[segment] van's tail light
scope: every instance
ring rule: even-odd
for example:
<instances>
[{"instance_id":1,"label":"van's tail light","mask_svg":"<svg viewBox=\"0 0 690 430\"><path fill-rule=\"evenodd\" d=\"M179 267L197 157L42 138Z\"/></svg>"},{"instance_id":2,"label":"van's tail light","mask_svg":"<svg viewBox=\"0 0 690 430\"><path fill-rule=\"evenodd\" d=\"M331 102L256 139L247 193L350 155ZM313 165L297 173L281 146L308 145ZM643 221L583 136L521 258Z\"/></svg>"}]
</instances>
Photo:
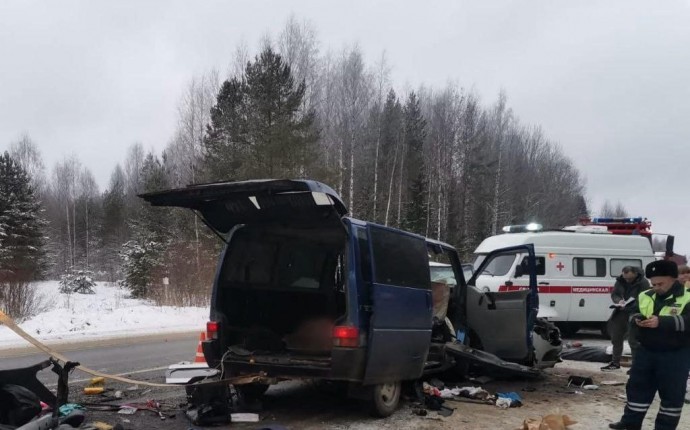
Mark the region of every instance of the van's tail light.
<instances>
[{"instance_id":1,"label":"van's tail light","mask_svg":"<svg viewBox=\"0 0 690 430\"><path fill-rule=\"evenodd\" d=\"M359 347L359 332L358 328L350 326L336 326L333 330L333 340L334 346L343 347Z\"/></svg>"},{"instance_id":2,"label":"van's tail light","mask_svg":"<svg viewBox=\"0 0 690 430\"><path fill-rule=\"evenodd\" d=\"M219 322L213 321L209 321L208 323L207 321L206 332L206 339L218 339L219 326Z\"/></svg>"}]
</instances>

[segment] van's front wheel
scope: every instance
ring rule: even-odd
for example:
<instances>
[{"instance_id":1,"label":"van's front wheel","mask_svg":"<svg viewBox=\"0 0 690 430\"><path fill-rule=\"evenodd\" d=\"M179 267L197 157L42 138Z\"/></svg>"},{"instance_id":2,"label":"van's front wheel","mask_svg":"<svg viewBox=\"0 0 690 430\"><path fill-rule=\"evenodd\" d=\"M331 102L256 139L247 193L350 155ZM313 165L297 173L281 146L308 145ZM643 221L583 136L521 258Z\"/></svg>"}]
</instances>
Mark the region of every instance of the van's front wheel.
<instances>
[{"instance_id":1,"label":"van's front wheel","mask_svg":"<svg viewBox=\"0 0 690 430\"><path fill-rule=\"evenodd\" d=\"M379 384L372 387L372 415L379 417L387 417L394 413L398 406L401 392L401 382L392 382L394 383Z\"/></svg>"}]
</instances>

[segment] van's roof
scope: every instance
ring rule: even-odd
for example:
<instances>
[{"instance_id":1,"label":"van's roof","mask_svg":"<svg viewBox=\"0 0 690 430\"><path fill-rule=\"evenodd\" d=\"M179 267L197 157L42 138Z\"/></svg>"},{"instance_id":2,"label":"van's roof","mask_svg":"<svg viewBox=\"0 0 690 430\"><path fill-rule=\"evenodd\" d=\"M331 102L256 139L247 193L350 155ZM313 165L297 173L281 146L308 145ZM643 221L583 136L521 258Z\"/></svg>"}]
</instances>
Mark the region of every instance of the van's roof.
<instances>
[{"instance_id":1,"label":"van's roof","mask_svg":"<svg viewBox=\"0 0 690 430\"><path fill-rule=\"evenodd\" d=\"M644 256L655 257L649 239L641 236L631 236L554 231L547 232L511 233L498 235L487 238L476 248L475 253L482 254L501 248L526 244L534 244L536 253L586 254L601 254L621 256Z\"/></svg>"},{"instance_id":2,"label":"van's roof","mask_svg":"<svg viewBox=\"0 0 690 430\"><path fill-rule=\"evenodd\" d=\"M434 239L430 238L414 233L404 230L393 227L383 225L350 217L342 217L349 220L352 224L365 227L369 225L383 228L403 233L404 234L417 237L425 240L428 244L437 245L448 248L454 249L453 245Z\"/></svg>"}]
</instances>

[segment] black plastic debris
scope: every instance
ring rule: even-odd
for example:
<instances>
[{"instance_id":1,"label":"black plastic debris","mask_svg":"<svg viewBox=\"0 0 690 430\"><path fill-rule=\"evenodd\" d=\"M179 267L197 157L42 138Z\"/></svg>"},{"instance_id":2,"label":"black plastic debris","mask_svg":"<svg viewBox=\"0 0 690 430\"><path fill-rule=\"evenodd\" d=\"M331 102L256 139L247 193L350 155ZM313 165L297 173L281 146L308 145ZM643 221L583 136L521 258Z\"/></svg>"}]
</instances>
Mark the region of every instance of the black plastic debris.
<instances>
[{"instance_id":1,"label":"black plastic debris","mask_svg":"<svg viewBox=\"0 0 690 430\"><path fill-rule=\"evenodd\" d=\"M610 363L612 355L606 353L606 347L579 347L565 350L560 354L561 358L565 360L592 362Z\"/></svg>"},{"instance_id":2,"label":"black plastic debris","mask_svg":"<svg viewBox=\"0 0 690 430\"><path fill-rule=\"evenodd\" d=\"M571 375L568 379L568 387L574 386L578 387L582 387L586 385L593 385L594 383L593 379L590 377L579 376L575 375Z\"/></svg>"},{"instance_id":3,"label":"black plastic debris","mask_svg":"<svg viewBox=\"0 0 690 430\"><path fill-rule=\"evenodd\" d=\"M28 389L22 386L11 384L0 385L0 424L19 427L27 423L39 415L42 410L39 397L34 393Z\"/></svg>"}]
</instances>

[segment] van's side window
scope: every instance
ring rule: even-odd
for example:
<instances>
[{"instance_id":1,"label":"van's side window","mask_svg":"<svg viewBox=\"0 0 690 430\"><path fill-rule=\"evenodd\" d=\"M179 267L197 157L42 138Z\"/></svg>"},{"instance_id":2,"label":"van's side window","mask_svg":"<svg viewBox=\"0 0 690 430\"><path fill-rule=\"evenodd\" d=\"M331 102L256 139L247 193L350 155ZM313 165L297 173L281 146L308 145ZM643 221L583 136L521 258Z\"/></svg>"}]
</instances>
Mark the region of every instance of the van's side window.
<instances>
[{"instance_id":1,"label":"van's side window","mask_svg":"<svg viewBox=\"0 0 690 430\"><path fill-rule=\"evenodd\" d=\"M577 277L606 277L606 260L603 258L581 258L577 257L573 259L573 275Z\"/></svg>"},{"instance_id":2,"label":"van's side window","mask_svg":"<svg viewBox=\"0 0 690 430\"><path fill-rule=\"evenodd\" d=\"M411 236L380 228L371 227L370 236L372 243L375 282L380 284L429 289L430 283L429 263L426 244L424 239Z\"/></svg>"},{"instance_id":3,"label":"van's side window","mask_svg":"<svg viewBox=\"0 0 690 430\"><path fill-rule=\"evenodd\" d=\"M642 261L638 259L613 259L613 257L610 261L610 277L616 277L620 276L624 267L629 266L636 267L642 269Z\"/></svg>"},{"instance_id":4,"label":"van's side window","mask_svg":"<svg viewBox=\"0 0 690 430\"><path fill-rule=\"evenodd\" d=\"M536 257L535 261L536 265L536 275L545 275L545 258L543 257ZM528 258L529 257L525 256L522 261L521 264L524 268L528 267Z\"/></svg>"}]
</instances>

